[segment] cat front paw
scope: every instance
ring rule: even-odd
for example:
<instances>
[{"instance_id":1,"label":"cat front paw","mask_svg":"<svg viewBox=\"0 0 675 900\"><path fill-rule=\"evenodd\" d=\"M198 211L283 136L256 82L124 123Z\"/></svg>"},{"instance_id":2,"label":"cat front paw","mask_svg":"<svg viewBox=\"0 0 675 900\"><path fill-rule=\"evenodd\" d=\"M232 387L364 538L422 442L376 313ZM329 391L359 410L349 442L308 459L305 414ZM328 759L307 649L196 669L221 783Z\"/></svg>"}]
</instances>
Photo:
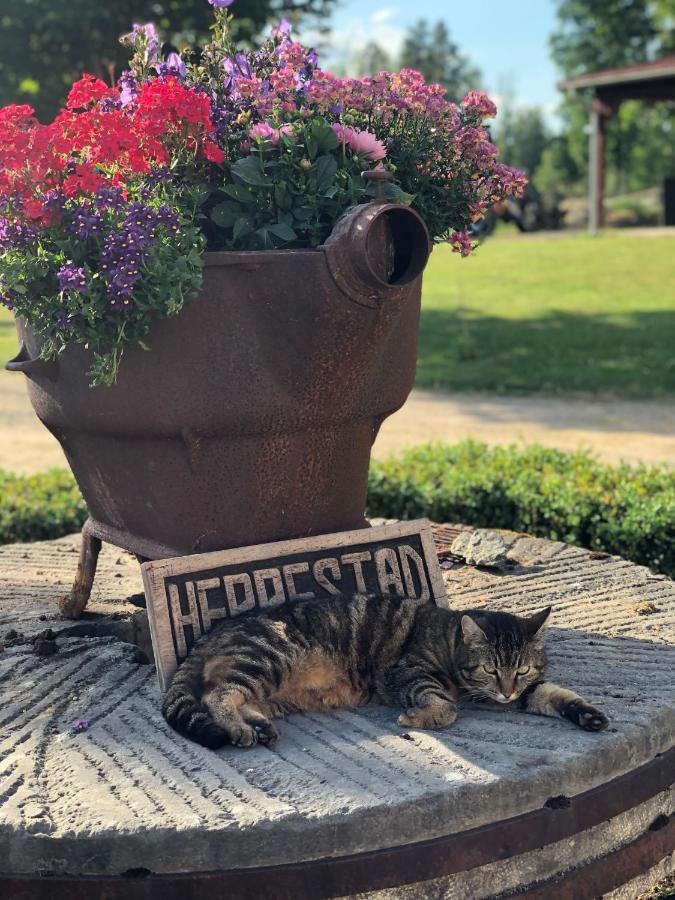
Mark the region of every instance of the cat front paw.
<instances>
[{"instance_id":1,"label":"cat front paw","mask_svg":"<svg viewBox=\"0 0 675 900\"><path fill-rule=\"evenodd\" d=\"M437 705L439 706L419 707L410 707L398 717L398 724L403 727L430 730L442 729L452 724L457 719L457 708L449 704Z\"/></svg>"},{"instance_id":2,"label":"cat front paw","mask_svg":"<svg viewBox=\"0 0 675 900\"><path fill-rule=\"evenodd\" d=\"M563 713L564 717L569 719L584 730L596 732L604 730L609 726L610 720L602 711L583 700L575 700L566 704Z\"/></svg>"},{"instance_id":3,"label":"cat front paw","mask_svg":"<svg viewBox=\"0 0 675 900\"><path fill-rule=\"evenodd\" d=\"M240 724L233 725L226 729L229 741L233 746L245 749L251 748L258 743L259 737L256 729L243 722Z\"/></svg>"}]
</instances>

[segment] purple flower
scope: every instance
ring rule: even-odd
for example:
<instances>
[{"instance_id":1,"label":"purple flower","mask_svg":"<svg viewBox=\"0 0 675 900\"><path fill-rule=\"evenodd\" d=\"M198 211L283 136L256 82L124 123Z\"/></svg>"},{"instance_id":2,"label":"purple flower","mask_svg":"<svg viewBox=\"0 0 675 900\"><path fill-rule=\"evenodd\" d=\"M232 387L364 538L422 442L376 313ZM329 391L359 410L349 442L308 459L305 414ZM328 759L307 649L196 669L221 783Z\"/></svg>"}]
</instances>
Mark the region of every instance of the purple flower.
<instances>
[{"instance_id":1,"label":"purple flower","mask_svg":"<svg viewBox=\"0 0 675 900\"><path fill-rule=\"evenodd\" d=\"M229 8L234 2L234 0L207 0L213 6L223 9Z\"/></svg>"},{"instance_id":2,"label":"purple flower","mask_svg":"<svg viewBox=\"0 0 675 900\"><path fill-rule=\"evenodd\" d=\"M12 289L8 289L1 293L0 294L0 304L10 311L14 309L15 302L18 297L18 293Z\"/></svg>"},{"instance_id":3,"label":"purple flower","mask_svg":"<svg viewBox=\"0 0 675 900\"><path fill-rule=\"evenodd\" d=\"M234 59L229 58L225 58L222 63L223 69L225 70L224 87L235 87L240 77L251 77L251 69L245 53L237 52Z\"/></svg>"},{"instance_id":4,"label":"purple flower","mask_svg":"<svg viewBox=\"0 0 675 900\"><path fill-rule=\"evenodd\" d=\"M135 52L141 58L144 65L151 65L157 61L158 54L160 47L160 42L155 27L152 23L145 24L134 24L132 32L124 35L119 40L123 45L132 47Z\"/></svg>"},{"instance_id":5,"label":"purple flower","mask_svg":"<svg viewBox=\"0 0 675 900\"><path fill-rule=\"evenodd\" d=\"M179 53L171 52L167 57L165 65L170 69L174 70L181 79L185 78L187 71L186 66Z\"/></svg>"},{"instance_id":6,"label":"purple flower","mask_svg":"<svg viewBox=\"0 0 675 900\"><path fill-rule=\"evenodd\" d=\"M101 229L101 217L99 212L87 206L80 206L76 208L71 225L71 230L80 238L85 239L100 233Z\"/></svg>"},{"instance_id":7,"label":"purple flower","mask_svg":"<svg viewBox=\"0 0 675 900\"><path fill-rule=\"evenodd\" d=\"M87 731L90 727L90 721L82 719L77 719L71 728L74 733L81 733Z\"/></svg>"},{"instance_id":8,"label":"purple flower","mask_svg":"<svg viewBox=\"0 0 675 900\"><path fill-rule=\"evenodd\" d=\"M0 218L0 250L17 249L22 249L33 243L37 240L37 230L31 227L5 218Z\"/></svg>"},{"instance_id":9,"label":"purple flower","mask_svg":"<svg viewBox=\"0 0 675 900\"><path fill-rule=\"evenodd\" d=\"M57 277L59 281L60 291L73 290L79 293L86 291L87 285L85 273L83 267L76 267L71 264L68 264L61 267L57 273Z\"/></svg>"},{"instance_id":10,"label":"purple flower","mask_svg":"<svg viewBox=\"0 0 675 900\"><path fill-rule=\"evenodd\" d=\"M138 94L138 83L134 75L128 71L123 72L118 81L120 88L120 102L123 107L135 101Z\"/></svg>"},{"instance_id":11,"label":"purple flower","mask_svg":"<svg viewBox=\"0 0 675 900\"><path fill-rule=\"evenodd\" d=\"M288 20L284 18L279 23L272 31L272 37L287 37L291 32L292 28L291 24Z\"/></svg>"}]
</instances>

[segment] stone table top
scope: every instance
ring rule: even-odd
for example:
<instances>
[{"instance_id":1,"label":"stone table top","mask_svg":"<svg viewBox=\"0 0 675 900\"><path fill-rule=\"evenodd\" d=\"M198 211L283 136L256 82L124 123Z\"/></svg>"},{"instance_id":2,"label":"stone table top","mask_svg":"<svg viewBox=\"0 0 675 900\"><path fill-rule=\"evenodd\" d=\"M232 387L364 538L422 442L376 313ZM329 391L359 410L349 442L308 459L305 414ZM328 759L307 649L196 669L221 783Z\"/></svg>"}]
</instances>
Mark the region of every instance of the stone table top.
<instances>
[{"instance_id":1,"label":"stone table top","mask_svg":"<svg viewBox=\"0 0 675 900\"><path fill-rule=\"evenodd\" d=\"M122 551L104 545L89 611L79 624L61 621L53 601L67 588L75 569L78 535L51 542L0 547L0 638L12 628L29 637L50 625L57 634L58 652L45 658L34 654L32 644L8 640L0 656L0 873L118 874L142 868L156 873L209 870L293 862L354 853L450 834L540 808L550 796L578 794L646 762L672 746L675 727L675 583L642 567L559 543L512 535L511 567L496 571L448 562L444 574L452 607L488 606L521 613L552 604L555 610L547 633L552 679L576 690L607 711L613 722L608 731L591 735L565 722L482 705L463 708L455 725L443 732L402 731L396 724L397 711L380 707L293 716L280 724L281 738L274 749L207 751L169 729L159 711L160 695L154 670L130 640L144 641L144 612L126 598L142 589L138 565ZM89 730L73 734L74 721L89 720Z\"/></svg>"}]
</instances>

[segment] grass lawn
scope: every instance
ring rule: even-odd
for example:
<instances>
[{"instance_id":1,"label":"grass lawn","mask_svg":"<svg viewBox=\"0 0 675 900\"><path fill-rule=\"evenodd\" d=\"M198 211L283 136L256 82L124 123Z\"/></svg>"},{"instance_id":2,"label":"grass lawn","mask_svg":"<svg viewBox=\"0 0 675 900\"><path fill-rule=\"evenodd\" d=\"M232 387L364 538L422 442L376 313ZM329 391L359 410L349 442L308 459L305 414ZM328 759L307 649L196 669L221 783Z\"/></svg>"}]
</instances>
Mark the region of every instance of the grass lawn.
<instances>
[{"instance_id":1,"label":"grass lawn","mask_svg":"<svg viewBox=\"0 0 675 900\"><path fill-rule=\"evenodd\" d=\"M418 379L419 386L509 392L585 393L638 397L660 397L675 392L675 237L638 238L616 232L601 237L579 236L496 237L487 241L474 256L463 260L444 247L435 250L425 278Z\"/></svg>"},{"instance_id":2,"label":"grass lawn","mask_svg":"<svg viewBox=\"0 0 675 900\"><path fill-rule=\"evenodd\" d=\"M675 393L675 237L638 238L616 232L601 237L575 236L492 237L473 257L463 260L443 246L435 250L425 278L418 375L418 386L481 391L603 394L627 397L658 397ZM15 352L16 342L10 315L0 309L0 365Z\"/></svg>"}]
</instances>

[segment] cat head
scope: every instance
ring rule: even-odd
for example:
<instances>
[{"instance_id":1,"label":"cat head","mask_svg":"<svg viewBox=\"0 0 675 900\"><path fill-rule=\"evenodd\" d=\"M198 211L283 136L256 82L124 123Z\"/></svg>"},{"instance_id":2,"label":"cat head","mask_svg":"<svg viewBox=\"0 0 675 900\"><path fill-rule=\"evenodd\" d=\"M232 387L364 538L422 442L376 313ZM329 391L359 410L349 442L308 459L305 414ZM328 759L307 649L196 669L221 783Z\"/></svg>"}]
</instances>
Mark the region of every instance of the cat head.
<instances>
[{"instance_id":1,"label":"cat head","mask_svg":"<svg viewBox=\"0 0 675 900\"><path fill-rule=\"evenodd\" d=\"M542 637L542 631L550 615L551 607L546 608L527 618L504 613L472 611L461 616L460 639L456 660L462 685L470 694L478 699L488 699L503 703L513 702L531 684L541 679L546 660Z\"/></svg>"}]
</instances>

